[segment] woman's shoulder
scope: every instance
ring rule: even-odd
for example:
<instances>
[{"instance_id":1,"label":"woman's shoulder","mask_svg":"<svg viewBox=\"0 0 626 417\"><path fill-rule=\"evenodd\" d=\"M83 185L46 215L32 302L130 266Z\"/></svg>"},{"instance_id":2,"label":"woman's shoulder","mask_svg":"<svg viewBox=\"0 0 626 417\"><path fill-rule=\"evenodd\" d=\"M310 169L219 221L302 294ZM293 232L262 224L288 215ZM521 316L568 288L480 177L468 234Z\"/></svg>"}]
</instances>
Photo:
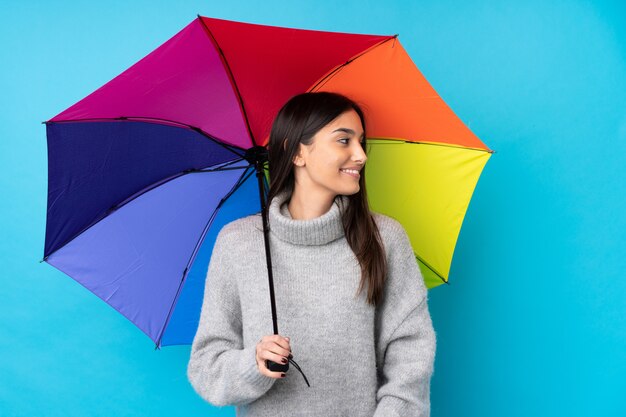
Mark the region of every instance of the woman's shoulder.
<instances>
[{"instance_id":1,"label":"woman's shoulder","mask_svg":"<svg viewBox=\"0 0 626 417\"><path fill-rule=\"evenodd\" d=\"M382 237L390 239L401 237L402 235L406 235L406 231L404 227L398 220L391 216L377 212L371 211L372 216L380 232Z\"/></svg>"},{"instance_id":2,"label":"woman's shoulder","mask_svg":"<svg viewBox=\"0 0 626 417\"><path fill-rule=\"evenodd\" d=\"M372 211L371 213L380 233L381 238L389 256L393 253L409 254L412 253L412 248L408 234L402 223L393 217L388 215Z\"/></svg>"},{"instance_id":3,"label":"woman's shoulder","mask_svg":"<svg viewBox=\"0 0 626 417\"><path fill-rule=\"evenodd\" d=\"M262 222L262 218L260 212L255 214L249 215L244 217L238 218L227 223L222 227L218 235L221 239L238 239L244 237L250 237L250 234L256 231L263 231Z\"/></svg>"}]
</instances>

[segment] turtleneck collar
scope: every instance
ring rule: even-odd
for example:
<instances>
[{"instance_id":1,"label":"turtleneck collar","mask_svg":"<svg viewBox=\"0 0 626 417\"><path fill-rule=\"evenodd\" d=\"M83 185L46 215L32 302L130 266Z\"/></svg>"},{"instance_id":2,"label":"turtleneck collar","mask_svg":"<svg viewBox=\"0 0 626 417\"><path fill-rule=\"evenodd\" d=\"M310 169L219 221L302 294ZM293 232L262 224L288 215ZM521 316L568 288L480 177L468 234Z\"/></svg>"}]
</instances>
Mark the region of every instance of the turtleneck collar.
<instances>
[{"instance_id":1,"label":"turtleneck collar","mask_svg":"<svg viewBox=\"0 0 626 417\"><path fill-rule=\"evenodd\" d=\"M295 220L291 217L287 202L289 195L284 191L274 197L269 207L268 213L270 230L278 236L281 240L300 245L323 245L344 236L344 233L341 216L348 204L348 197L343 195L338 195L335 199L328 212L314 219L302 220Z\"/></svg>"}]
</instances>

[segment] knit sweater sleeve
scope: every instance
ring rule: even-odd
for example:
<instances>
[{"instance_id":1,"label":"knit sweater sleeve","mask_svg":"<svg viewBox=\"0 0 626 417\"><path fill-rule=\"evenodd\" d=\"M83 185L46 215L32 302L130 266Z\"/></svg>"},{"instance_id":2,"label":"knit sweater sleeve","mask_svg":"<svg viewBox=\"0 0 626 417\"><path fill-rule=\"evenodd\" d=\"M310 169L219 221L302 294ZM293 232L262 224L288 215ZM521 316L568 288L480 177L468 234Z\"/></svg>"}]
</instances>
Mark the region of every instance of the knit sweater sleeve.
<instances>
[{"instance_id":1,"label":"knit sweater sleeve","mask_svg":"<svg viewBox=\"0 0 626 417\"><path fill-rule=\"evenodd\" d=\"M374 417L410 416L415 417L430 416L430 380L434 370L434 361L436 346L436 337L429 312L427 300L427 290L416 260L407 234L401 224L393 219L388 218L382 228L387 228L388 238L387 252L388 270L384 301L377 308L377 366L379 385L376 398L377 404Z\"/></svg>"},{"instance_id":2,"label":"knit sweater sleeve","mask_svg":"<svg viewBox=\"0 0 626 417\"><path fill-rule=\"evenodd\" d=\"M233 263L236 256L237 245L233 237L232 228L226 225L217 236L208 269L199 324L192 346L187 372L190 383L199 395L214 406L233 405L237 406L249 403L259 398L269 390L277 379L261 375L256 362L256 345L243 346L241 310L235 277L233 275Z\"/></svg>"}]
</instances>

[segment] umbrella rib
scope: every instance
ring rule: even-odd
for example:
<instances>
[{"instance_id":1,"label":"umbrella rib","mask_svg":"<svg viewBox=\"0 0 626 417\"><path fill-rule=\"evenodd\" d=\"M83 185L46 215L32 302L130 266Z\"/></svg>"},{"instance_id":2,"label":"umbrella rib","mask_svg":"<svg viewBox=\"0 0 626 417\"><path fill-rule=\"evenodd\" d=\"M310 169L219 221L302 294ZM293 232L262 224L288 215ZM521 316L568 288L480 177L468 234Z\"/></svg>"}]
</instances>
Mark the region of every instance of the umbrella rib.
<instances>
[{"instance_id":1,"label":"umbrella rib","mask_svg":"<svg viewBox=\"0 0 626 417\"><path fill-rule=\"evenodd\" d=\"M234 77L234 75L223 52L216 39L209 28L198 13L198 18L203 27L212 41L219 54L222 64L226 70L232 86L235 91L238 101L246 126L249 135L252 142L253 146L257 146L257 144L250 126L247 114L240 91Z\"/></svg>"},{"instance_id":2,"label":"umbrella rib","mask_svg":"<svg viewBox=\"0 0 626 417\"><path fill-rule=\"evenodd\" d=\"M323 77L307 91L311 92L315 91L318 87L320 88L328 81L339 72L342 68L346 66L356 59L377 47L391 40L395 41L398 35L396 34L385 39L376 44L371 46L365 50L354 56L344 63L336 67Z\"/></svg>"},{"instance_id":3,"label":"umbrella rib","mask_svg":"<svg viewBox=\"0 0 626 417\"><path fill-rule=\"evenodd\" d=\"M444 278L442 274L441 274L434 268L422 258L414 252L414 255L417 260L422 263L436 275L441 279L444 284L450 285L448 281Z\"/></svg>"},{"instance_id":4,"label":"umbrella rib","mask_svg":"<svg viewBox=\"0 0 626 417\"><path fill-rule=\"evenodd\" d=\"M44 121L43 124L66 123L78 122L97 121L142 121L144 120L165 122L163 123L177 126L187 128L196 132L210 140L216 144L223 147L233 153L242 158L244 158L244 154L245 150L237 146L226 144L223 140L203 131L201 128L184 123L162 118L139 116L123 116L115 118L96 118L74 119L66 120Z\"/></svg>"},{"instance_id":5,"label":"umbrella rib","mask_svg":"<svg viewBox=\"0 0 626 417\"><path fill-rule=\"evenodd\" d=\"M175 179L183 175L195 173L202 173L222 171L247 169L249 167L238 166L240 167L231 167L229 166L242 160L239 159L235 159L217 167L218 168L204 169L197 169L195 168L187 169L170 177L154 183L138 191L115 205L110 207L108 211L115 211L149 191L165 183Z\"/></svg>"},{"instance_id":6,"label":"umbrella rib","mask_svg":"<svg viewBox=\"0 0 626 417\"><path fill-rule=\"evenodd\" d=\"M72 236L55 250L43 258L40 262L46 261L49 257L64 247L70 242L117 210L149 191L168 182L187 174L196 173L222 171L220 170L248 169L250 166L234 167L227 167L242 160L237 159L228 162L217 168L213 169L188 169L149 185L140 190L118 203L114 204L96 218L79 232Z\"/></svg>"},{"instance_id":7,"label":"umbrella rib","mask_svg":"<svg viewBox=\"0 0 626 417\"><path fill-rule=\"evenodd\" d=\"M469 147L447 143L439 143L423 141L409 141L405 139L399 138L392 138L372 137L368 137L367 140L368 145L372 144L376 144L376 142L370 142L375 141L385 142L389 144L398 144L405 143L403 144L425 145L438 146L454 148L484 152L492 154L497 152L495 150L480 148Z\"/></svg>"},{"instance_id":8,"label":"umbrella rib","mask_svg":"<svg viewBox=\"0 0 626 417\"><path fill-rule=\"evenodd\" d=\"M157 339L155 349L160 348L161 340L168 325L175 305L176 305L180 292L183 286L189 271L196 257L200 247L218 212L221 207L230 197L255 171L251 168L248 173L244 172L230 191L220 201L212 213L199 238L196 243L184 270L176 293L173 299L165 321ZM250 167L249 165L246 169L247 171Z\"/></svg>"}]
</instances>

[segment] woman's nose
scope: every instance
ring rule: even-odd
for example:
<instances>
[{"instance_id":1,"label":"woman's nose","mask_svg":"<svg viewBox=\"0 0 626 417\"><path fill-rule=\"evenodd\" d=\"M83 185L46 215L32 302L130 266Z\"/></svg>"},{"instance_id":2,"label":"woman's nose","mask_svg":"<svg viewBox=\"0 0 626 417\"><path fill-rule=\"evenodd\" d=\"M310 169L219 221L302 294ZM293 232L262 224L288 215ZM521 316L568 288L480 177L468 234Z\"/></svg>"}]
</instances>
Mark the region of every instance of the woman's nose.
<instances>
[{"instance_id":1,"label":"woman's nose","mask_svg":"<svg viewBox=\"0 0 626 417\"><path fill-rule=\"evenodd\" d=\"M367 160L367 156L361 145L362 144L357 144L355 147L353 155L353 159L356 161L360 161L364 164Z\"/></svg>"}]
</instances>

